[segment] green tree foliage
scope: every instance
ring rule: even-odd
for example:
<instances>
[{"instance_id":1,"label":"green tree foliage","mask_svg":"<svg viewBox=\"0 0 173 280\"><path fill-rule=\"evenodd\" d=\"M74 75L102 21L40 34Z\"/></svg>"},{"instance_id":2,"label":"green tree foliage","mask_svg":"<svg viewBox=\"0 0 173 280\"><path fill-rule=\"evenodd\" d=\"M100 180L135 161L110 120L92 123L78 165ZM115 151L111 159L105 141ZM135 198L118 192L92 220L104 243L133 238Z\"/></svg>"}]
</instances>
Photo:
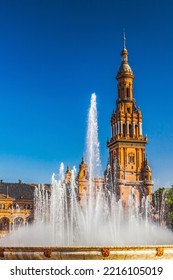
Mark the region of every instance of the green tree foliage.
<instances>
[{"instance_id":1,"label":"green tree foliage","mask_svg":"<svg viewBox=\"0 0 173 280\"><path fill-rule=\"evenodd\" d=\"M166 204L168 208L168 220L167 222L169 223L167 223L169 227L173 229L173 187L172 187L167 191Z\"/></svg>"},{"instance_id":2,"label":"green tree foliage","mask_svg":"<svg viewBox=\"0 0 173 280\"><path fill-rule=\"evenodd\" d=\"M153 193L152 200L153 205L154 209L154 215L157 216L158 222L162 224L163 223L164 223L168 226L167 227L172 229L173 231L173 186L170 188L160 188L158 189Z\"/></svg>"}]
</instances>

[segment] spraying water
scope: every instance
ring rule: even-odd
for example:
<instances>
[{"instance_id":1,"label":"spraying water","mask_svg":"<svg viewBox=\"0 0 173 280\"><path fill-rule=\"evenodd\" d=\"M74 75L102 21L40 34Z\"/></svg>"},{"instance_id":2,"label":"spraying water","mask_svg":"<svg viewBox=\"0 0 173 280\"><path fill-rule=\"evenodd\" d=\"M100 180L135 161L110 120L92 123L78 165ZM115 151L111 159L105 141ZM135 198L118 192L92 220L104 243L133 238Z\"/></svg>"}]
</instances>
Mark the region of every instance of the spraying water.
<instances>
[{"instance_id":1,"label":"spraying water","mask_svg":"<svg viewBox=\"0 0 173 280\"><path fill-rule=\"evenodd\" d=\"M143 197L141 211L139 211L139 206L137 196L133 187L131 186L128 204L128 208L124 209L121 200L117 200L116 194L111 191L112 187L112 181L110 167L108 164L104 188L100 188L99 190L95 191L93 183L95 177L100 177L101 173L101 167L99 147L96 99L96 95L92 93L88 118L87 141L87 160L89 171L89 196L84 194L83 199L82 208L79 202L78 191L78 186L76 182L76 169L74 166L71 172L71 180L67 185L65 181L64 163L61 163L58 177L54 173L52 177L51 191L47 190L43 185L35 189L35 221L33 225L26 228L23 227L0 240L0 245L7 246L112 246L139 245L172 244L173 238L173 233L153 224L149 218L150 208L149 197Z\"/></svg>"},{"instance_id":2,"label":"spraying water","mask_svg":"<svg viewBox=\"0 0 173 280\"><path fill-rule=\"evenodd\" d=\"M100 153L99 146L100 146L98 138L98 127L97 112L96 99L96 95L94 92L91 97L91 101L90 106L88 117L87 139L87 161L89 172L89 176L90 178L94 178L97 177L97 178L101 177L101 166Z\"/></svg>"}]
</instances>

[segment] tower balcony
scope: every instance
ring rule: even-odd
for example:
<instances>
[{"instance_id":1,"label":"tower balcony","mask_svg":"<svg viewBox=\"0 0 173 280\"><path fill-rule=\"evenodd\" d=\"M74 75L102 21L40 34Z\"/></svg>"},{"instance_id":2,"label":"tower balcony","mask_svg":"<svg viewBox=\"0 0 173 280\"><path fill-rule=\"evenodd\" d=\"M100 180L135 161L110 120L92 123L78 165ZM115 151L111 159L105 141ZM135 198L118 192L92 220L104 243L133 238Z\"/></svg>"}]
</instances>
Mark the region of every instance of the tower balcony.
<instances>
[{"instance_id":1,"label":"tower balcony","mask_svg":"<svg viewBox=\"0 0 173 280\"><path fill-rule=\"evenodd\" d=\"M144 180L144 184L147 186L153 185L152 186L154 185L154 181L152 180Z\"/></svg>"},{"instance_id":2,"label":"tower balcony","mask_svg":"<svg viewBox=\"0 0 173 280\"><path fill-rule=\"evenodd\" d=\"M132 103L136 104L136 102L135 98L125 97L121 98L118 98L117 101L118 103L127 102L134 102Z\"/></svg>"},{"instance_id":3,"label":"tower balcony","mask_svg":"<svg viewBox=\"0 0 173 280\"><path fill-rule=\"evenodd\" d=\"M125 185L130 187L131 186L144 186L142 185L149 186L154 185L154 181L152 180L148 181L144 180L136 181L131 181L123 179L117 179L116 181L118 185Z\"/></svg>"},{"instance_id":4,"label":"tower balcony","mask_svg":"<svg viewBox=\"0 0 173 280\"><path fill-rule=\"evenodd\" d=\"M107 147L111 147L114 144L118 142L134 143L142 143L147 144L148 142L148 137L144 136L146 137L139 136L138 138L134 137L134 138L129 136L129 135L124 136L126 137L119 135L116 136L112 137L111 136L110 141L108 138L107 143Z\"/></svg>"}]
</instances>

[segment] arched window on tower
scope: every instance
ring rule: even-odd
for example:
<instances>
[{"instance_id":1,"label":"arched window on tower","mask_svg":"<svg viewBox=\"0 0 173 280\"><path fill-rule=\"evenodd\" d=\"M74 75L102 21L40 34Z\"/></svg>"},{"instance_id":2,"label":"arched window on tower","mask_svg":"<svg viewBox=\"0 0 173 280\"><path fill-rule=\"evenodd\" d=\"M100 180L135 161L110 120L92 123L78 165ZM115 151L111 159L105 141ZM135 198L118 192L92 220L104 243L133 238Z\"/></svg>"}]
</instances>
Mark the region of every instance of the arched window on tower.
<instances>
[{"instance_id":1,"label":"arched window on tower","mask_svg":"<svg viewBox=\"0 0 173 280\"><path fill-rule=\"evenodd\" d=\"M129 113L130 115L131 111L129 106L127 109L127 113Z\"/></svg>"},{"instance_id":2,"label":"arched window on tower","mask_svg":"<svg viewBox=\"0 0 173 280\"><path fill-rule=\"evenodd\" d=\"M130 91L128 86L127 89L127 98L130 98Z\"/></svg>"},{"instance_id":3,"label":"arched window on tower","mask_svg":"<svg viewBox=\"0 0 173 280\"><path fill-rule=\"evenodd\" d=\"M127 125L123 124L123 137L127 136L126 135L126 126Z\"/></svg>"},{"instance_id":4,"label":"arched window on tower","mask_svg":"<svg viewBox=\"0 0 173 280\"><path fill-rule=\"evenodd\" d=\"M135 135L137 139L138 136L138 125L135 125Z\"/></svg>"},{"instance_id":5,"label":"arched window on tower","mask_svg":"<svg viewBox=\"0 0 173 280\"><path fill-rule=\"evenodd\" d=\"M129 134L131 138L133 133L132 130L132 125L130 123L129 128Z\"/></svg>"},{"instance_id":6,"label":"arched window on tower","mask_svg":"<svg viewBox=\"0 0 173 280\"><path fill-rule=\"evenodd\" d=\"M135 157L133 153L130 153L128 156L128 163L134 163L135 161Z\"/></svg>"}]
</instances>

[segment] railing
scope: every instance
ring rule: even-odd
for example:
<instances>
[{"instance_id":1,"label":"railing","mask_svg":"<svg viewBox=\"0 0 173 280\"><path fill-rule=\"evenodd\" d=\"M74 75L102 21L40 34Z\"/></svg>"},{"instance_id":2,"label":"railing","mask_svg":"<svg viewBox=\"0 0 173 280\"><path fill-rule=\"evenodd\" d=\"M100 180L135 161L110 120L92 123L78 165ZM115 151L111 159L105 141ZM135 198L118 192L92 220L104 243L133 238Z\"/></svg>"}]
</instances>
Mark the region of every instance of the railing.
<instances>
[{"instance_id":1,"label":"railing","mask_svg":"<svg viewBox=\"0 0 173 280\"><path fill-rule=\"evenodd\" d=\"M133 141L135 142L142 141L148 142L148 137L133 137L129 135L130 136L125 136L125 137L122 135L118 135L111 137L110 140L107 140L107 144L108 146L111 142L112 143L117 140L128 141L130 142Z\"/></svg>"},{"instance_id":2,"label":"railing","mask_svg":"<svg viewBox=\"0 0 173 280\"><path fill-rule=\"evenodd\" d=\"M173 245L164 245L157 245L135 246L105 246L107 247L100 246L86 247L82 246L70 247L13 247L0 247L0 259L21 259L25 260L30 259L45 259L50 258L55 260L58 259L63 260L69 259L73 260L78 259L94 260L101 259L99 260L106 259L116 259L120 260L127 259L135 260L140 259L154 260L164 259L168 259L173 260Z\"/></svg>"},{"instance_id":3,"label":"railing","mask_svg":"<svg viewBox=\"0 0 173 280\"><path fill-rule=\"evenodd\" d=\"M0 209L0 219L4 214L19 215L20 212L21 215L25 215L26 213L29 214L34 211L30 209Z\"/></svg>"}]
</instances>

